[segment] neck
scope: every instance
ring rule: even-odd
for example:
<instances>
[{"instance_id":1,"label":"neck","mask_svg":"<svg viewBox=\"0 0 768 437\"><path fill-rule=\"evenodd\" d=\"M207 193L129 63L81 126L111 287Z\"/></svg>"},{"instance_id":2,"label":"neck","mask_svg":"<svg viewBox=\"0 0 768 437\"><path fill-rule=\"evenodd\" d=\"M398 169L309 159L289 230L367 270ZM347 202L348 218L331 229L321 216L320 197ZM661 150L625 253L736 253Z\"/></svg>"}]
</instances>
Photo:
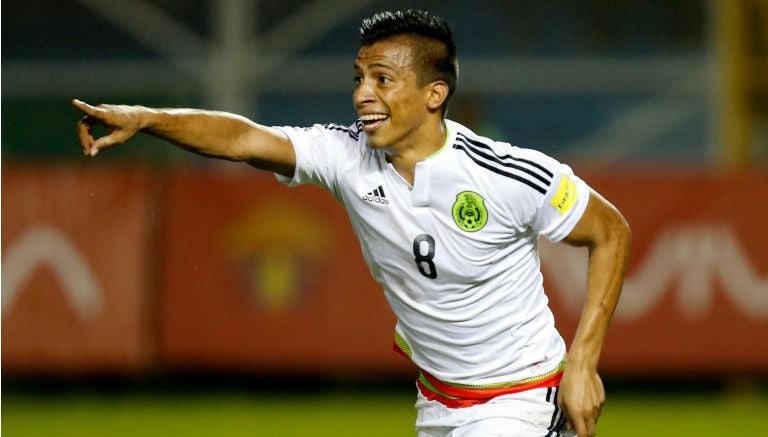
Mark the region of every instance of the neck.
<instances>
[{"instance_id":1,"label":"neck","mask_svg":"<svg viewBox=\"0 0 768 437\"><path fill-rule=\"evenodd\" d=\"M441 120L436 129L430 129L413 141L409 146L397 148L391 148L386 151L387 159L393 166L398 173L410 184L414 184L416 164L424 160L439 150L444 144L447 138L448 131L443 120Z\"/></svg>"}]
</instances>

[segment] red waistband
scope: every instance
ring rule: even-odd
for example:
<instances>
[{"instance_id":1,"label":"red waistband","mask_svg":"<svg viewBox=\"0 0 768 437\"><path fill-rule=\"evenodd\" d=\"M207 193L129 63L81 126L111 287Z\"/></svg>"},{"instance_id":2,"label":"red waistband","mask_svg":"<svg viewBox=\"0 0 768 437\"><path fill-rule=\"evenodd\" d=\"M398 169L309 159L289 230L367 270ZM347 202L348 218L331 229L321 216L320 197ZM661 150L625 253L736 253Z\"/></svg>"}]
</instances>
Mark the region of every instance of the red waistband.
<instances>
[{"instance_id":1,"label":"red waistband","mask_svg":"<svg viewBox=\"0 0 768 437\"><path fill-rule=\"evenodd\" d=\"M458 387L444 383L423 371L417 381L417 386L424 397L438 402L450 408L464 408L485 403L498 396L517 393L533 389L559 386L562 376L562 369L555 373L531 382L493 388L483 388L475 389Z\"/></svg>"},{"instance_id":2,"label":"red waistband","mask_svg":"<svg viewBox=\"0 0 768 437\"><path fill-rule=\"evenodd\" d=\"M545 374L513 382L482 385L475 385L448 383L441 381L420 368L420 374L417 385L422 394L428 399L437 401L451 408L461 408L484 403L498 396L517 393L537 388L545 388L559 386L565 366L565 359L556 368ZM402 337L396 332L393 347L395 351L410 359L410 348Z\"/></svg>"}]
</instances>

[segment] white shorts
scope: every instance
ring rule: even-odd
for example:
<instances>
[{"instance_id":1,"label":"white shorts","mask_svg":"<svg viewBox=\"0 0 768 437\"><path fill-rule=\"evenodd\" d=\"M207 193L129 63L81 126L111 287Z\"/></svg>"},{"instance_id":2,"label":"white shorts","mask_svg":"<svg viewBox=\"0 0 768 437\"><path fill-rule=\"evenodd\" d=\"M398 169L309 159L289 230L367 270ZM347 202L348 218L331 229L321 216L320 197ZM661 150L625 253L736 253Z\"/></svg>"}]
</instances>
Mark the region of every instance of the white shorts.
<instances>
[{"instance_id":1,"label":"white shorts","mask_svg":"<svg viewBox=\"0 0 768 437\"><path fill-rule=\"evenodd\" d=\"M416 422L416 430L418 437L485 437L498 436L521 437L558 437L565 422L565 416L557 404L557 387L551 388L537 388L513 394L498 396L485 403L463 408L450 408L437 401L427 399L418 391L416 406L417 415Z\"/></svg>"}]
</instances>

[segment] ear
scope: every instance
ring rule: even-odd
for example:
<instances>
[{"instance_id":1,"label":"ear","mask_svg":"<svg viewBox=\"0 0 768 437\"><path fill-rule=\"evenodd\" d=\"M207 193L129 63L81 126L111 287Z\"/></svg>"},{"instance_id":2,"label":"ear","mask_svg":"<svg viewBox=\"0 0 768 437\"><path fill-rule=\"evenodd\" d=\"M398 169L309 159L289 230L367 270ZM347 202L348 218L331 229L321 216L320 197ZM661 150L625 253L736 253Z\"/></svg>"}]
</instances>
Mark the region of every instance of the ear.
<instances>
[{"instance_id":1,"label":"ear","mask_svg":"<svg viewBox=\"0 0 768 437\"><path fill-rule=\"evenodd\" d=\"M428 89L427 103L428 109L432 111L436 111L440 110L440 109L447 98L449 93L449 88L446 82L439 80L429 84Z\"/></svg>"}]
</instances>

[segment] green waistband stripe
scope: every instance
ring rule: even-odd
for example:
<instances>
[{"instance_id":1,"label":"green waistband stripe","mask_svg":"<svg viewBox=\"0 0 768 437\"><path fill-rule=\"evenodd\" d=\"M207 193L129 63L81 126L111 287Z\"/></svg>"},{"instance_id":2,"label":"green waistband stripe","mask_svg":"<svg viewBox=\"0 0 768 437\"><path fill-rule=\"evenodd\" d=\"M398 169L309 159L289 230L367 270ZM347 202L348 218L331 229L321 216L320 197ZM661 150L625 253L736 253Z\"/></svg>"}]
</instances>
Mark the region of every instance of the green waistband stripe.
<instances>
[{"instance_id":1,"label":"green waistband stripe","mask_svg":"<svg viewBox=\"0 0 768 437\"><path fill-rule=\"evenodd\" d=\"M482 385L474 385L454 383L439 381L448 386L463 389L479 390L512 388L517 386L529 384L537 382L551 377L562 371L566 365L566 361L564 358L555 369L545 374L520 380Z\"/></svg>"},{"instance_id":2,"label":"green waistband stripe","mask_svg":"<svg viewBox=\"0 0 768 437\"><path fill-rule=\"evenodd\" d=\"M410 347L403 337L396 331L395 332L394 337L394 341L395 343L402 351L404 353L410 358L412 358L412 352Z\"/></svg>"},{"instance_id":3,"label":"green waistband stripe","mask_svg":"<svg viewBox=\"0 0 768 437\"><path fill-rule=\"evenodd\" d=\"M461 399L458 397L449 395L443 392L434 386L420 370L419 375L419 381L431 391L449 399Z\"/></svg>"}]
</instances>

